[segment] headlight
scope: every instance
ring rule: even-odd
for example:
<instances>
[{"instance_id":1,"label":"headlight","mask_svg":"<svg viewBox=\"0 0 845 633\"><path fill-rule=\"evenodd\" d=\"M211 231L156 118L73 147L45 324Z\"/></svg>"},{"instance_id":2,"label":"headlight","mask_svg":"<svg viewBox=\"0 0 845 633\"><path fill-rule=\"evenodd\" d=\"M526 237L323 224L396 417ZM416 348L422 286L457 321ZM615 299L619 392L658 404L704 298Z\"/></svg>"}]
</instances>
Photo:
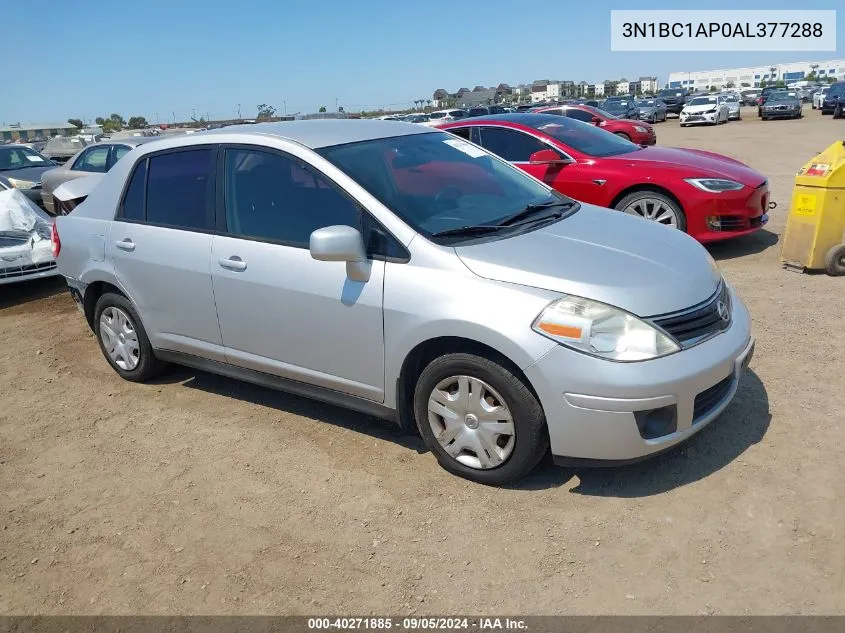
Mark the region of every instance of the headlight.
<instances>
[{"instance_id":1,"label":"headlight","mask_svg":"<svg viewBox=\"0 0 845 633\"><path fill-rule=\"evenodd\" d=\"M745 186L738 182L726 179L704 178L688 178L684 180L699 189L711 193L718 193L728 191L736 191L741 189Z\"/></svg>"},{"instance_id":2,"label":"headlight","mask_svg":"<svg viewBox=\"0 0 845 633\"><path fill-rule=\"evenodd\" d=\"M535 331L566 347L597 357L615 361L639 361L652 359L671 354L680 350L676 343L656 328L623 310L592 300L568 295L551 303L537 318L532 326Z\"/></svg>"},{"instance_id":3,"label":"headlight","mask_svg":"<svg viewBox=\"0 0 845 633\"><path fill-rule=\"evenodd\" d=\"M641 126L635 125L633 128L636 132L641 133L646 133L648 130L645 128Z\"/></svg>"},{"instance_id":4,"label":"headlight","mask_svg":"<svg viewBox=\"0 0 845 633\"><path fill-rule=\"evenodd\" d=\"M13 188L22 189L29 189L33 188L36 184L35 182L17 179L12 178L8 178L8 182Z\"/></svg>"}]
</instances>

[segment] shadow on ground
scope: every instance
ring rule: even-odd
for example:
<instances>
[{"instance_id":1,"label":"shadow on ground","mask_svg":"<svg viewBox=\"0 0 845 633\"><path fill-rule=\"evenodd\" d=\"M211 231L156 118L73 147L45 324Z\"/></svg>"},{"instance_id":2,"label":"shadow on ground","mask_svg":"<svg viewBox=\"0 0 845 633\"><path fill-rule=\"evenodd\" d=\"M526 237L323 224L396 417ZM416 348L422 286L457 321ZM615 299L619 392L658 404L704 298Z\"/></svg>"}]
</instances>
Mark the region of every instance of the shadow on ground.
<instances>
[{"instance_id":1,"label":"shadow on ground","mask_svg":"<svg viewBox=\"0 0 845 633\"><path fill-rule=\"evenodd\" d=\"M55 276L34 280L0 285L0 309L4 309L57 295L67 291L67 285L63 277Z\"/></svg>"},{"instance_id":2,"label":"shadow on ground","mask_svg":"<svg viewBox=\"0 0 845 633\"><path fill-rule=\"evenodd\" d=\"M760 253L777 244L779 240L778 235L766 229L762 229L754 233L744 236L712 243L706 245L707 249L714 259L721 261Z\"/></svg>"},{"instance_id":3,"label":"shadow on ground","mask_svg":"<svg viewBox=\"0 0 845 633\"><path fill-rule=\"evenodd\" d=\"M742 377L734 400L722 415L683 445L663 455L631 466L607 468L569 469L555 466L549 458L533 473L512 486L514 490L538 490L561 486L570 481L579 483L570 491L577 494L608 497L641 497L659 494L702 479L728 465L751 446L759 442L767 431L771 420L767 390L756 374L749 369ZM152 383L180 383L187 387L272 408L335 425L381 440L392 442L419 453L428 452L420 437L405 434L393 423L324 403L200 371L174 366Z\"/></svg>"},{"instance_id":4,"label":"shadow on ground","mask_svg":"<svg viewBox=\"0 0 845 633\"><path fill-rule=\"evenodd\" d=\"M769 426L771 418L767 391L758 376L749 369L741 378L736 397L722 415L684 444L666 454L630 466L607 468L566 469L553 466L549 461L533 474L515 485L517 489L541 489L563 485L571 480L579 482L570 491L574 493L593 496L630 498L656 495L700 480L725 467L753 445L761 441Z\"/></svg>"},{"instance_id":5,"label":"shadow on ground","mask_svg":"<svg viewBox=\"0 0 845 633\"><path fill-rule=\"evenodd\" d=\"M180 383L185 387L236 399L252 404L256 404L327 423L367 435L377 439L393 442L408 449L423 453L428 451L420 437L403 434L398 425L392 422L307 398L233 379L181 366L172 365L161 375L146 384L171 384Z\"/></svg>"}]
</instances>

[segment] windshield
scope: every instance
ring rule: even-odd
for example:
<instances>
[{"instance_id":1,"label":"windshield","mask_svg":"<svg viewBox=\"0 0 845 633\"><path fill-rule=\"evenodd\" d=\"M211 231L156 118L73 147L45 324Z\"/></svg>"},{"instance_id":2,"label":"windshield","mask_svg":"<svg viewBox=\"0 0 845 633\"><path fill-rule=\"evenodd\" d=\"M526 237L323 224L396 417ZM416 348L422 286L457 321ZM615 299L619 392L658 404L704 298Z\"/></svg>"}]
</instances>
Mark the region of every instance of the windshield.
<instances>
[{"instance_id":1,"label":"windshield","mask_svg":"<svg viewBox=\"0 0 845 633\"><path fill-rule=\"evenodd\" d=\"M845 90L845 83L841 83L839 84L835 84L829 87L827 94L828 97L836 97Z\"/></svg>"},{"instance_id":2,"label":"windshield","mask_svg":"<svg viewBox=\"0 0 845 633\"><path fill-rule=\"evenodd\" d=\"M774 92L769 95L768 100L770 101L789 100L793 100L797 98L797 94L794 92Z\"/></svg>"},{"instance_id":3,"label":"windshield","mask_svg":"<svg viewBox=\"0 0 845 633\"><path fill-rule=\"evenodd\" d=\"M713 104L717 103L717 97L697 97L692 99L689 105L694 106L706 105Z\"/></svg>"},{"instance_id":4,"label":"windshield","mask_svg":"<svg viewBox=\"0 0 845 633\"><path fill-rule=\"evenodd\" d=\"M639 146L614 134L610 134L598 127L574 119L556 117L552 120L526 121L525 124L563 143L576 151L595 157L607 157L625 154L639 150Z\"/></svg>"},{"instance_id":5,"label":"windshield","mask_svg":"<svg viewBox=\"0 0 845 633\"><path fill-rule=\"evenodd\" d=\"M44 167L57 165L53 162L32 149L25 147L6 146L0 148L0 171L6 171L20 169L30 167Z\"/></svg>"},{"instance_id":6,"label":"windshield","mask_svg":"<svg viewBox=\"0 0 845 633\"><path fill-rule=\"evenodd\" d=\"M603 109L609 112L623 112L627 110L628 106L628 102L620 100L606 100L603 105Z\"/></svg>"},{"instance_id":7,"label":"windshield","mask_svg":"<svg viewBox=\"0 0 845 633\"><path fill-rule=\"evenodd\" d=\"M80 150L86 146L86 142L79 138L55 137L48 141L44 151L56 152L54 151L72 152L74 153Z\"/></svg>"},{"instance_id":8,"label":"windshield","mask_svg":"<svg viewBox=\"0 0 845 633\"><path fill-rule=\"evenodd\" d=\"M429 115L429 119L436 119L445 118L447 114L446 112L434 112Z\"/></svg>"},{"instance_id":9,"label":"windshield","mask_svg":"<svg viewBox=\"0 0 845 633\"><path fill-rule=\"evenodd\" d=\"M639 107L645 107L654 106L657 102L653 99L649 99L647 100L640 100L636 101L636 105Z\"/></svg>"},{"instance_id":10,"label":"windshield","mask_svg":"<svg viewBox=\"0 0 845 633\"><path fill-rule=\"evenodd\" d=\"M678 90L664 90L659 93L659 97L670 97L674 98L683 96L683 92Z\"/></svg>"},{"instance_id":11,"label":"windshield","mask_svg":"<svg viewBox=\"0 0 845 633\"><path fill-rule=\"evenodd\" d=\"M549 189L523 172L470 143L445 132L435 132L366 141L324 148L319 153L346 173L414 229L428 237L434 234L469 226L490 226L533 205L559 201L568 202L567 198ZM520 225L514 225L509 231L516 231Z\"/></svg>"}]
</instances>

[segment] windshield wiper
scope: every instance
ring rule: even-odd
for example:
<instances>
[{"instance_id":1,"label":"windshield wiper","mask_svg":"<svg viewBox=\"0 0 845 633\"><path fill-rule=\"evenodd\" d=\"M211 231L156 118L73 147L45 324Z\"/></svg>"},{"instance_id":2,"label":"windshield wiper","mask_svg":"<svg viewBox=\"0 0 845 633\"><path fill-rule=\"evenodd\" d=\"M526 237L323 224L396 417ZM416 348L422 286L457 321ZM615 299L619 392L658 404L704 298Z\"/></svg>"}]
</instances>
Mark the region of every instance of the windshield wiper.
<instances>
[{"instance_id":1,"label":"windshield wiper","mask_svg":"<svg viewBox=\"0 0 845 633\"><path fill-rule=\"evenodd\" d=\"M526 219L539 220L558 218L562 216L564 211L574 206L577 202L569 200L555 200L547 202L527 205L524 209L510 216L505 217L497 223L497 226L511 226ZM561 209L537 218L532 218L535 214L548 209Z\"/></svg>"},{"instance_id":2,"label":"windshield wiper","mask_svg":"<svg viewBox=\"0 0 845 633\"><path fill-rule=\"evenodd\" d=\"M468 225L444 230L432 234L433 237L455 236L464 235L480 234L482 233L493 232L507 227L503 225Z\"/></svg>"}]
</instances>

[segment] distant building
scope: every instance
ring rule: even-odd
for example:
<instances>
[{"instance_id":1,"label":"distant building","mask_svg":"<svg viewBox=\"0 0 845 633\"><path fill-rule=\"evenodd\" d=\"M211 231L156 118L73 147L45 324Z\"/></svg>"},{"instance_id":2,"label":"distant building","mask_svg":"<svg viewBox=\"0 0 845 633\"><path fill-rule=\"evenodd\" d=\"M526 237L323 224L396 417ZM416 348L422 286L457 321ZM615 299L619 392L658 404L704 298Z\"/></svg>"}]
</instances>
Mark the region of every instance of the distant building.
<instances>
[{"instance_id":1,"label":"distant building","mask_svg":"<svg viewBox=\"0 0 845 633\"><path fill-rule=\"evenodd\" d=\"M667 88L685 88L689 90L703 90L710 86L714 86L718 89L726 88L728 84L733 84L735 88L750 87L760 87L762 82L772 83L782 81L787 84L803 80L812 73L822 81L828 79L841 80L845 79L845 58L825 61L813 62L801 62L705 71L675 72L670 73Z\"/></svg>"},{"instance_id":2,"label":"distant building","mask_svg":"<svg viewBox=\"0 0 845 633\"><path fill-rule=\"evenodd\" d=\"M63 136L78 132L78 128L66 122L64 123L26 124L16 123L9 125L4 125L0 126L0 140L4 141L23 140L29 140L39 138L50 138L57 135Z\"/></svg>"},{"instance_id":3,"label":"distant building","mask_svg":"<svg viewBox=\"0 0 845 633\"><path fill-rule=\"evenodd\" d=\"M656 77L640 77L639 81L642 93L654 94L658 91L659 87L658 82Z\"/></svg>"}]
</instances>

